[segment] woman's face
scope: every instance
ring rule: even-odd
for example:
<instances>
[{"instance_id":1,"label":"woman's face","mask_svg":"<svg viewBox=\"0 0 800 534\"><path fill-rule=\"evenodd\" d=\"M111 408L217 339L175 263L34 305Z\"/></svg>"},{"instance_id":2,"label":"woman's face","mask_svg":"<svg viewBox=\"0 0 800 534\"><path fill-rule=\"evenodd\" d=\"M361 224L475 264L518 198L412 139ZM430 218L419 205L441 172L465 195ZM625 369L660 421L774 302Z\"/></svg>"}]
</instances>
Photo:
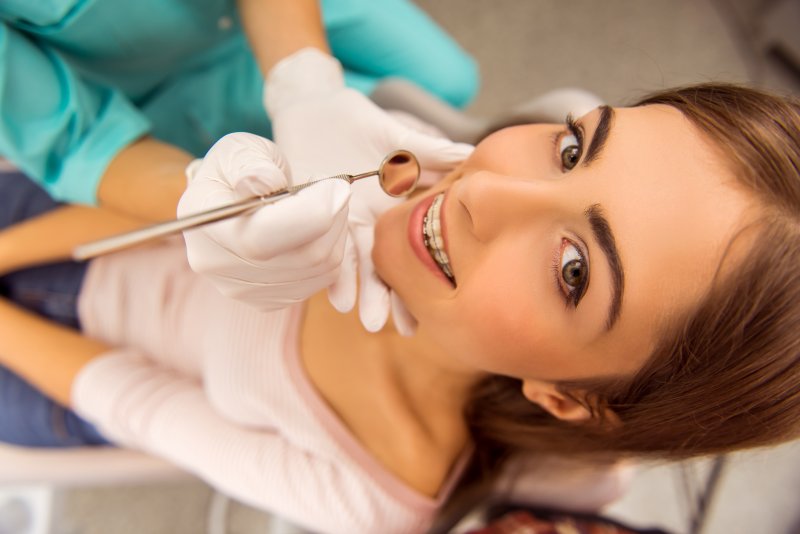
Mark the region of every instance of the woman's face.
<instances>
[{"instance_id":1,"label":"woman's face","mask_svg":"<svg viewBox=\"0 0 800 534\"><path fill-rule=\"evenodd\" d=\"M680 112L666 105L635 108L597 109L570 125L528 125L504 129L486 138L459 169L432 189L390 210L378 222L373 256L380 276L399 294L419 324L418 333L437 345L458 368L548 381L631 374L649 357L663 321L696 303L711 282L727 244L749 219L753 201L737 187L721 157ZM450 280L423 243L427 216L427 240L439 242L438 252L444 252L454 281ZM439 219L441 232L434 230Z\"/></svg>"}]
</instances>

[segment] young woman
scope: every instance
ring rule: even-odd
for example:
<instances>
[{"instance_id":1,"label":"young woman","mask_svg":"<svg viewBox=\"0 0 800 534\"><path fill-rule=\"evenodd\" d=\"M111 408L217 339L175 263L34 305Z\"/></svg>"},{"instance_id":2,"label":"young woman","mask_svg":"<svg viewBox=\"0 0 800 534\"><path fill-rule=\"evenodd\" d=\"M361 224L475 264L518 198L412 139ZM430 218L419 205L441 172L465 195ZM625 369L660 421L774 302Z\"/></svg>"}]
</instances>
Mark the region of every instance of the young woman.
<instances>
[{"instance_id":1,"label":"young woman","mask_svg":"<svg viewBox=\"0 0 800 534\"><path fill-rule=\"evenodd\" d=\"M221 297L207 280L190 272L181 243L173 242L96 259L71 287L80 289L77 314L84 334L50 323L7 301L0 304L0 364L88 420L73 419L78 440L97 442L100 437L169 458L243 501L271 510L313 530L331 532L424 531L457 484L490 480L515 456L615 459L632 456L678 458L781 442L800 434L800 286L791 274L800 257L800 104L737 86L707 85L660 93L631 108L600 108L565 125L525 125L504 129L486 138L463 164L437 185L386 211L378 219L372 256L379 276L401 299L418 325L414 336L400 336L391 326L371 335L352 314L339 314L320 296L267 313ZM6 294L26 294L23 271L5 277ZM28 223L55 241L60 229Z\"/></svg>"}]
</instances>

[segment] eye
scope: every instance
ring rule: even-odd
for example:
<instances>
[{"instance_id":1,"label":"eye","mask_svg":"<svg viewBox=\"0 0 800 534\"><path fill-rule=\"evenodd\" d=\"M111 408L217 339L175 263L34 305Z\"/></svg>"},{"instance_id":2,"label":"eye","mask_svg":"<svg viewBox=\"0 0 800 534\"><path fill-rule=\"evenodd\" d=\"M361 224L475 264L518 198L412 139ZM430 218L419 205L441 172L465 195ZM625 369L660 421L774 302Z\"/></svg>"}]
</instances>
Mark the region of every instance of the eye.
<instances>
[{"instance_id":1,"label":"eye","mask_svg":"<svg viewBox=\"0 0 800 534\"><path fill-rule=\"evenodd\" d=\"M583 141L584 137L582 128L573 118L569 114L566 119L566 131L557 137L557 146L561 167L564 172L571 170L578 164L581 158L583 149Z\"/></svg>"},{"instance_id":2,"label":"eye","mask_svg":"<svg viewBox=\"0 0 800 534\"><path fill-rule=\"evenodd\" d=\"M568 239L563 239L562 242L560 258L558 263L559 279L559 285L565 296L567 303L571 303L576 307L584 294L588 285L589 271L589 266L583 254L579 248Z\"/></svg>"},{"instance_id":3,"label":"eye","mask_svg":"<svg viewBox=\"0 0 800 534\"><path fill-rule=\"evenodd\" d=\"M571 170L577 165L580 160L581 154L581 147L580 142L576 135L572 134L567 134L561 137L559 145L559 149L562 167L565 170Z\"/></svg>"}]
</instances>

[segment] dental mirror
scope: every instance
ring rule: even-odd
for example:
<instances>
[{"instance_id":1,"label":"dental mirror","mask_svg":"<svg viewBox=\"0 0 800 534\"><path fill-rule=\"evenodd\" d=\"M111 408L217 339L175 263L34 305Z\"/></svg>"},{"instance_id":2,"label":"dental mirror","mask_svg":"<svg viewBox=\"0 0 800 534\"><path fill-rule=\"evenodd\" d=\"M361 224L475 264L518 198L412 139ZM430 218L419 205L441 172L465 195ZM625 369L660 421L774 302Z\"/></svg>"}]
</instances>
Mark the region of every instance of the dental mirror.
<instances>
[{"instance_id":1,"label":"dental mirror","mask_svg":"<svg viewBox=\"0 0 800 534\"><path fill-rule=\"evenodd\" d=\"M322 180L341 179L352 183L363 178L378 175L379 183L384 192L394 197L408 196L416 187L420 174L420 166L416 157L408 150L398 150L390 153L383 159L377 170L355 175L341 174L312 181L275 191L266 195L249 197L233 203L166 222L84 244L74 248L72 254L73 260L82 261L207 224L241 215L266 204L276 202Z\"/></svg>"},{"instance_id":2,"label":"dental mirror","mask_svg":"<svg viewBox=\"0 0 800 534\"><path fill-rule=\"evenodd\" d=\"M420 166L418 161L414 155L408 151L404 150L398 150L387 155L381 163L378 173L380 186L389 195L395 197L405 197L412 193L416 188L420 175Z\"/></svg>"}]
</instances>

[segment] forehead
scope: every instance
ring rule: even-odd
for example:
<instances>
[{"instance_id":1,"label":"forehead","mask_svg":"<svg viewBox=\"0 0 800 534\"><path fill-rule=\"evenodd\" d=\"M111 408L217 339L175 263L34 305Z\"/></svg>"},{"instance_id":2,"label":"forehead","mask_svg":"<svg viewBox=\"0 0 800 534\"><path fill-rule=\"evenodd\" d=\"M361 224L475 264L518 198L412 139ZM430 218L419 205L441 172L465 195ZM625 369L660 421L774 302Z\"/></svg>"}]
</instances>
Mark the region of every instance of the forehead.
<instances>
[{"instance_id":1,"label":"forehead","mask_svg":"<svg viewBox=\"0 0 800 534\"><path fill-rule=\"evenodd\" d=\"M649 354L660 326L678 313L689 310L709 288L728 245L747 220L752 207L751 197L738 186L719 149L696 128L677 110L667 105L616 109L614 124L603 156L591 170L587 168L583 172L594 172L593 179L604 186L595 188L615 234L625 272L625 290L619 323L609 335L598 338L598 350L619 350L625 346L639 354ZM597 119L589 116L584 119L589 129ZM640 346L631 348L632 340L639 340Z\"/></svg>"}]
</instances>

